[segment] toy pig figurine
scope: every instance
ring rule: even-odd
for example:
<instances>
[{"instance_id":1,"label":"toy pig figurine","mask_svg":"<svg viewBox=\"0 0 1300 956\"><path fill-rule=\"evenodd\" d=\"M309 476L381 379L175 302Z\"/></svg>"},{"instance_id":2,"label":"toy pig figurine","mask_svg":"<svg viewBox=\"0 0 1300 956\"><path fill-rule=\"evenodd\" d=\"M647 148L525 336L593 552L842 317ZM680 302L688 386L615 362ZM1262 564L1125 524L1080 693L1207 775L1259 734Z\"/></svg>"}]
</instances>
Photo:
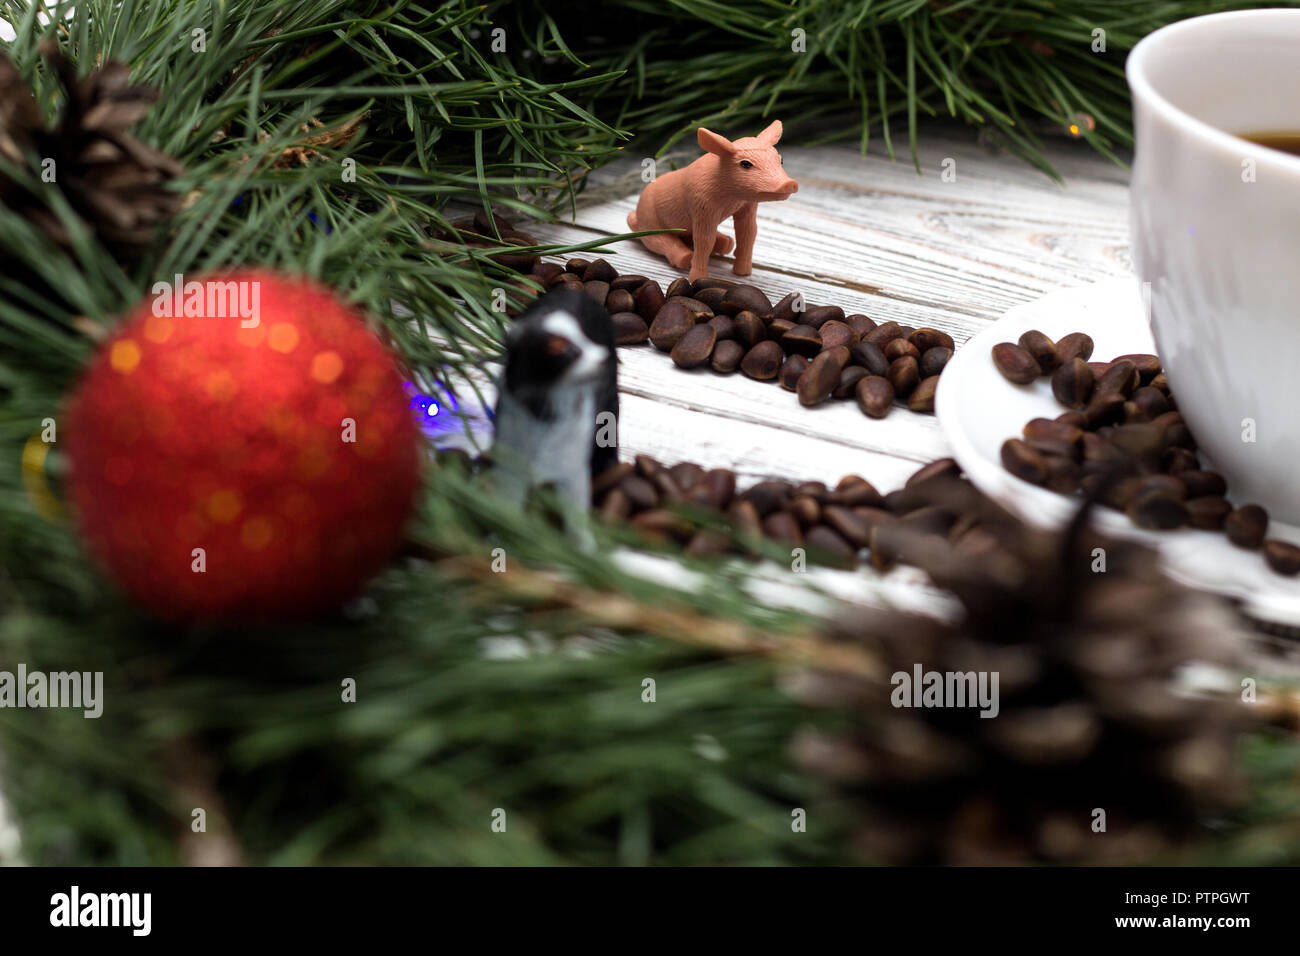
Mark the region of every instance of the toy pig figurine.
<instances>
[{"instance_id":1,"label":"toy pig figurine","mask_svg":"<svg viewBox=\"0 0 1300 956\"><path fill-rule=\"evenodd\" d=\"M798 190L798 184L784 172L780 155L774 147L782 135L782 124L776 120L757 136L731 141L702 127L698 131L698 143L707 153L683 169L672 171L654 180L642 191L636 210L627 217L633 231L664 228L683 228L687 234L664 234L642 237L641 241L649 250L665 257L676 269L689 267L691 280L707 277L709 257L714 251L724 255L735 249L733 272L742 276L751 274L753 245L756 234L756 206L758 202L784 200ZM717 230L727 217L734 218L735 241Z\"/></svg>"}]
</instances>

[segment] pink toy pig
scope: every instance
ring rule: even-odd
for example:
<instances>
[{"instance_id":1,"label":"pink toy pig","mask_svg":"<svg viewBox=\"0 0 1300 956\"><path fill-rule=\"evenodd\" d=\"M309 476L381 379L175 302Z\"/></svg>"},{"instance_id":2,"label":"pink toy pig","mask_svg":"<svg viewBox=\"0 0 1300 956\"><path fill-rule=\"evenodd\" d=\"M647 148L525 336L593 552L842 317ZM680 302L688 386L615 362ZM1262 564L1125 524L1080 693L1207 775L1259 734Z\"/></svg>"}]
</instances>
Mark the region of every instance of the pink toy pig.
<instances>
[{"instance_id":1,"label":"pink toy pig","mask_svg":"<svg viewBox=\"0 0 1300 956\"><path fill-rule=\"evenodd\" d=\"M640 196L636 210L627 217L632 230L683 228L687 234L664 234L642 237L641 241L649 250L665 257L676 269L689 268L690 279L707 278L709 257L715 251L725 255L735 248L734 273L742 276L751 274L753 245L756 234L756 206L758 202L784 200L798 190L798 184L784 172L781 158L775 147L782 134L782 124L776 120L757 136L731 141L702 127L698 131L698 143L707 153L684 168L667 173L650 183ZM719 223L732 216L736 236L735 241L718 231Z\"/></svg>"}]
</instances>

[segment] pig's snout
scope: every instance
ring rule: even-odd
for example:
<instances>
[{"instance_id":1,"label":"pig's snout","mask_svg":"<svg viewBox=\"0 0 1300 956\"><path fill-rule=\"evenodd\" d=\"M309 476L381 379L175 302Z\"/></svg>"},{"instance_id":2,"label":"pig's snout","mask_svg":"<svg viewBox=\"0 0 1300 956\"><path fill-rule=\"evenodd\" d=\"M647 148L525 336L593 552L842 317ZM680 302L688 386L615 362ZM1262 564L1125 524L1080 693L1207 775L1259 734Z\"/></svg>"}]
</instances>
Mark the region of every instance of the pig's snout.
<instances>
[{"instance_id":1,"label":"pig's snout","mask_svg":"<svg viewBox=\"0 0 1300 956\"><path fill-rule=\"evenodd\" d=\"M779 191L788 196L798 191L798 185L796 181L792 179L788 179L781 187Z\"/></svg>"}]
</instances>

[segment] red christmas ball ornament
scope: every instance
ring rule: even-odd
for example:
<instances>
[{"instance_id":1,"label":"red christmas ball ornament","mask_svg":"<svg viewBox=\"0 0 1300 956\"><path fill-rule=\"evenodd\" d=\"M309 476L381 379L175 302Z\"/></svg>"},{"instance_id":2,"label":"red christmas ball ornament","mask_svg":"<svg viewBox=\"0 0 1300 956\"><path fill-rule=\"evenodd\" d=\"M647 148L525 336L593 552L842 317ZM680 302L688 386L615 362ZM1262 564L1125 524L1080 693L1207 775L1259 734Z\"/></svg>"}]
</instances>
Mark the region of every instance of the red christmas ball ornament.
<instances>
[{"instance_id":1,"label":"red christmas ball ornament","mask_svg":"<svg viewBox=\"0 0 1300 956\"><path fill-rule=\"evenodd\" d=\"M173 620L303 617L338 605L393 556L418 487L421 439L395 359L366 326L360 313L318 283L253 269L199 278L175 288L160 282L95 357L71 398L67 417L68 489L90 550L135 601L159 616Z\"/></svg>"}]
</instances>

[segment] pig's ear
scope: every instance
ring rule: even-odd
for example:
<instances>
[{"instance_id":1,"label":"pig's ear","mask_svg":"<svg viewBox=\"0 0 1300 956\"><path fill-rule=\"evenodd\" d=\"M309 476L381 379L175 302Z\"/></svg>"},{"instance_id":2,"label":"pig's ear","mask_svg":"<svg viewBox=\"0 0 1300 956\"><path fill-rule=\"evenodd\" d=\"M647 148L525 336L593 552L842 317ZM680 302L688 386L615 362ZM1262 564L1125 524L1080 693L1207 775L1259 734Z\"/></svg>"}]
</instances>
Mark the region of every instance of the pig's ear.
<instances>
[{"instance_id":1,"label":"pig's ear","mask_svg":"<svg viewBox=\"0 0 1300 956\"><path fill-rule=\"evenodd\" d=\"M756 137L763 145L769 146L773 146L778 143L781 138L783 130L782 123L778 120L773 122Z\"/></svg>"},{"instance_id":2,"label":"pig's ear","mask_svg":"<svg viewBox=\"0 0 1300 956\"><path fill-rule=\"evenodd\" d=\"M697 136L699 146L708 152L723 156L730 155L734 150L734 145L724 137L705 128L700 127Z\"/></svg>"}]
</instances>

